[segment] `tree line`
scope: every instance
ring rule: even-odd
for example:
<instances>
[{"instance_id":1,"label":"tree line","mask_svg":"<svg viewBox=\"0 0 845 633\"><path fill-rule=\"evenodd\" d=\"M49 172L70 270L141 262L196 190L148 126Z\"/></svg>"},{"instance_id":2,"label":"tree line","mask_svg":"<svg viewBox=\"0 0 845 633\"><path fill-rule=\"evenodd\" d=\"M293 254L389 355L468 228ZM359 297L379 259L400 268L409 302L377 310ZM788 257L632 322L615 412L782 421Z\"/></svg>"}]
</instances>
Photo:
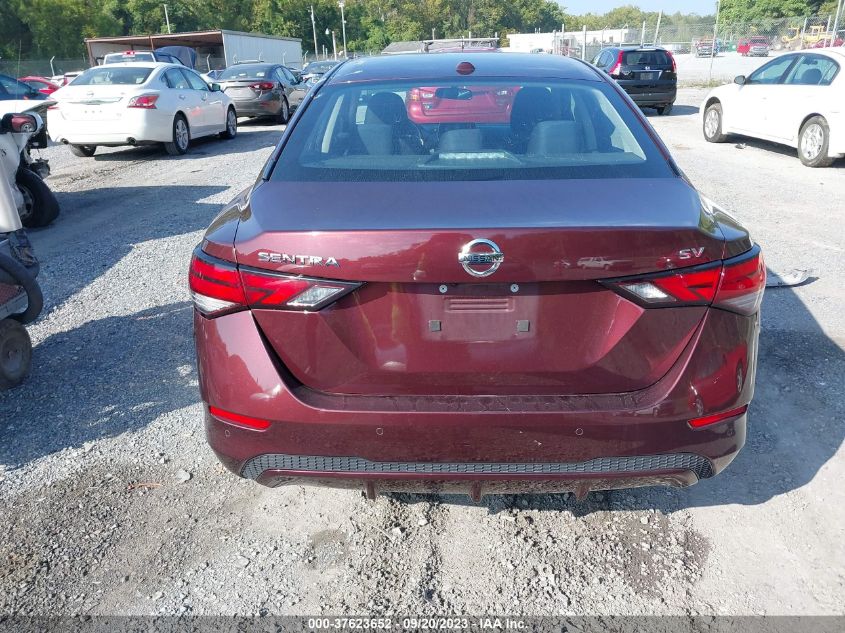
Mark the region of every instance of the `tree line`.
<instances>
[{"instance_id":1,"label":"tree line","mask_svg":"<svg viewBox=\"0 0 845 633\"><path fill-rule=\"evenodd\" d=\"M319 49L332 47L331 35L325 35L326 28L334 29L340 46L341 23L340 10L336 0L1 0L0 5L0 55L4 59L70 58L83 56L85 37L161 33L166 32L165 3L173 32L220 28L298 37L302 39L304 50L313 52L311 6L314 10ZM657 12L644 12L634 5L622 6L604 14L569 15L561 4L548 0L347 0L344 7L349 51L371 52L380 50L393 41L459 37L468 35L506 37L508 33L559 30L564 24L567 30L596 29L656 22ZM837 0L722 0L720 20L736 22L788 16L826 15L835 11ZM674 27L715 18L678 13L663 16L663 24Z\"/></svg>"}]
</instances>

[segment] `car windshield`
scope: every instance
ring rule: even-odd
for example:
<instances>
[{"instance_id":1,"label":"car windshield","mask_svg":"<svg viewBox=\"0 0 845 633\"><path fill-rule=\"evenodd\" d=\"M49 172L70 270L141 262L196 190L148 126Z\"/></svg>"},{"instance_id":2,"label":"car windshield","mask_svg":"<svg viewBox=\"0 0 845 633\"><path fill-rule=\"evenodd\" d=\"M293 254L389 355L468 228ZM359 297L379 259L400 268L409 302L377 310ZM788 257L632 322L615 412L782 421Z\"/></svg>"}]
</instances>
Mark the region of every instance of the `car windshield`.
<instances>
[{"instance_id":1,"label":"car windshield","mask_svg":"<svg viewBox=\"0 0 845 633\"><path fill-rule=\"evenodd\" d=\"M643 51L624 51L623 64L626 65L671 66L671 60L666 52L659 50L647 50Z\"/></svg>"},{"instance_id":2,"label":"car windshield","mask_svg":"<svg viewBox=\"0 0 845 633\"><path fill-rule=\"evenodd\" d=\"M333 68L339 62L327 62L324 61L320 62L312 62L305 66L302 70L302 74L323 74L327 72Z\"/></svg>"},{"instance_id":3,"label":"car windshield","mask_svg":"<svg viewBox=\"0 0 845 633\"><path fill-rule=\"evenodd\" d=\"M230 67L224 70L218 78L222 80L235 79L245 79L264 78L269 76L273 68L271 65L255 64L249 65L245 64Z\"/></svg>"},{"instance_id":4,"label":"car windshield","mask_svg":"<svg viewBox=\"0 0 845 633\"><path fill-rule=\"evenodd\" d=\"M328 85L319 91L294 128L272 172L273 180L372 181L397 180L422 181L629 177L667 177L674 174L635 114L608 83L580 81L525 82L487 79L472 82L453 80L411 84L399 82Z\"/></svg>"},{"instance_id":5,"label":"car windshield","mask_svg":"<svg viewBox=\"0 0 845 633\"><path fill-rule=\"evenodd\" d=\"M73 80L73 85L137 85L142 84L147 80L153 69L148 67L112 67L102 66L87 70Z\"/></svg>"}]
</instances>

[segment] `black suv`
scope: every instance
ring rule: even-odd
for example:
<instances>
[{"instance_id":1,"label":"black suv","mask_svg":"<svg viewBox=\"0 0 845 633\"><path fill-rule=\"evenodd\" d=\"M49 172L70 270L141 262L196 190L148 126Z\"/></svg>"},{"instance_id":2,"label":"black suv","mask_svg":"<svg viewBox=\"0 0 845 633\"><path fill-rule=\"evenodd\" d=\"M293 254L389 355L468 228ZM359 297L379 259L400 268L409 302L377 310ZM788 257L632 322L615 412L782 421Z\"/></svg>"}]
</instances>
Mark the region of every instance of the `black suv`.
<instances>
[{"instance_id":1,"label":"black suv","mask_svg":"<svg viewBox=\"0 0 845 633\"><path fill-rule=\"evenodd\" d=\"M677 86L677 67L672 54L666 49L655 47L613 47L602 49L592 63L612 77L630 96L640 106L654 107L660 115L669 114L676 98Z\"/></svg>"}]
</instances>

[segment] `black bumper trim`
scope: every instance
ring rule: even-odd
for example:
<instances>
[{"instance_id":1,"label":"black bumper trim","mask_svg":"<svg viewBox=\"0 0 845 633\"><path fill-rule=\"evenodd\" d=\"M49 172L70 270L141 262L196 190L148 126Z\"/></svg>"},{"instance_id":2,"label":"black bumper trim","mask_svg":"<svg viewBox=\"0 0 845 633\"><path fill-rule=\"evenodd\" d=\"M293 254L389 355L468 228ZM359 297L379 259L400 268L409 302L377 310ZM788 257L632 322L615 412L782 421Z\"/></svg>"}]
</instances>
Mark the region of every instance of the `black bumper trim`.
<instances>
[{"instance_id":1,"label":"black bumper trim","mask_svg":"<svg viewBox=\"0 0 845 633\"><path fill-rule=\"evenodd\" d=\"M376 462L356 457L312 456L277 454L263 454L248 460L242 469L241 476L254 480L267 470L301 471L310 473L393 474L470 475L562 475L575 474L594 475L671 470L691 470L700 480L713 476L713 466L707 458L693 453L677 453L647 456L609 457L597 458L583 462L567 463L428 462Z\"/></svg>"}]
</instances>

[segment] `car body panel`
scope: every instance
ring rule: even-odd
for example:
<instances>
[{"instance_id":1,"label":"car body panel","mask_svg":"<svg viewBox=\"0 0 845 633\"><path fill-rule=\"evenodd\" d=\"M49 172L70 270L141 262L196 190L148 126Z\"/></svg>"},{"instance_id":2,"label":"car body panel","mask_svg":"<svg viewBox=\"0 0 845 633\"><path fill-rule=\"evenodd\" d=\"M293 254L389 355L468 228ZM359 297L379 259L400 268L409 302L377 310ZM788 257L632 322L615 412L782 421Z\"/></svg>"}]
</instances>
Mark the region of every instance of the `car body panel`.
<instances>
[{"instance_id":1,"label":"car body panel","mask_svg":"<svg viewBox=\"0 0 845 633\"><path fill-rule=\"evenodd\" d=\"M277 116L281 113L283 100L287 100L290 110L301 102L304 95L291 71L281 64L245 63L235 65L226 69L217 80L223 91L233 100L238 116L248 117ZM243 76L231 77L227 78L227 74L243 70ZM258 88L263 83L273 83L272 89L263 89Z\"/></svg>"},{"instance_id":2,"label":"car body panel","mask_svg":"<svg viewBox=\"0 0 845 633\"><path fill-rule=\"evenodd\" d=\"M132 138L135 144L173 141L173 121L177 113L182 113L188 121L192 139L225 131L225 111L232 103L223 93L210 90L200 76L182 65L155 63L131 62L127 64L113 64L108 67L150 68L150 74L141 85L116 84L112 85L96 85L70 84L51 95L58 103L58 108L49 112L49 131L54 141L82 145L129 145ZM140 95L157 95L156 107L152 109L128 108L130 98ZM177 87L170 87L167 77L169 72L176 72L181 80ZM185 73L196 74L196 86L205 86L203 90L192 88Z\"/></svg>"},{"instance_id":3,"label":"car body panel","mask_svg":"<svg viewBox=\"0 0 845 633\"><path fill-rule=\"evenodd\" d=\"M746 408L754 391L760 313L735 313L701 302L650 308L613 289L618 282L655 274L673 279L692 270L722 271L723 261L753 250L748 232L695 191L673 164L641 113L611 80L582 62L551 56L448 54L347 61L313 89L284 134L261 179L239 195L215 218L196 253L194 280L221 265L230 283L246 283L244 299L206 316L195 310L194 323L200 385L210 445L230 470L269 486L304 482L379 490L416 489L491 491L595 489L658 484L686 486L723 469L745 443ZM470 63L481 87L528 77L569 77L575 82L606 82L615 104L655 145L643 154L663 162L654 177L526 177L477 180L451 177L393 182L378 177L300 178L293 162L274 164L299 134L309 135L306 114L328 86L341 86L351 96L346 116L355 124L368 86L350 85L382 81L394 102L397 75L411 86L435 86L433 79L466 71ZM319 309L257 306L250 276L275 284L356 282L340 299ZM486 277L475 277L459 255L477 240L490 240L500 259ZM693 430L690 419L730 411L720 423Z\"/></svg>"},{"instance_id":4,"label":"car body panel","mask_svg":"<svg viewBox=\"0 0 845 633\"><path fill-rule=\"evenodd\" d=\"M772 59L791 59L800 60L803 55L823 56L836 62L841 67L830 85L806 85L781 83L769 84L729 84L713 89L704 100L705 106L716 99L722 104L723 116L722 132L747 135L797 148L799 133L804 122L811 116L818 115L824 117L830 129L828 156L837 157L845 155L845 66L845 52L826 49L791 53ZM699 112L703 122L705 107ZM788 68L784 73L784 79L790 73Z\"/></svg>"},{"instance_id":5,"label":"car body panel","mask_svg":"<svg viewBox=\"0 0 845 633\"><path fill-rule=\"evenodd\" d=\"M677 94L677 75L671 52L663 48L647 47L609 47L601 50L592 63L611 76L636 104L643 106L655 106L659 107L674 104ZM618 63L621 57L622 63Z\"/></svg>"}]
</instances>

